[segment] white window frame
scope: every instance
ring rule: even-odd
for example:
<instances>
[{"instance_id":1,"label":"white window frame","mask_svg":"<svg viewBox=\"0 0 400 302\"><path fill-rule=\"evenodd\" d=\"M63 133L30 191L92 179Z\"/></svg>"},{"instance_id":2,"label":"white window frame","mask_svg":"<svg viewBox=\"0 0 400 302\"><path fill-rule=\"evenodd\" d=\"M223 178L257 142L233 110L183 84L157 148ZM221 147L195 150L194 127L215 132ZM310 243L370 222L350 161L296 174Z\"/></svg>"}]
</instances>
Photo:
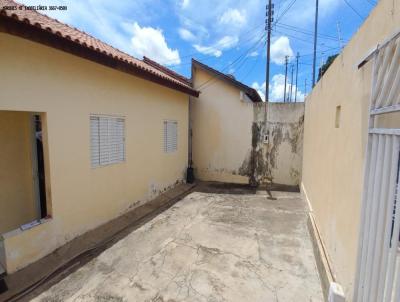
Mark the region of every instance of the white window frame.
<instances>
[{"instance_id":1,"label":"white window frame","mask_svg":"<svg viewBox=\"0 0 400 302\"><path fill-rule=\"evenodd\" d=\"M90 145L91 167L94 168L125 162L126 157L125 146L125 116L115 116L95 114L90 114Z\"/></svg>"},{"instance_id":2,"label":"white window frame","mask_svg":"<svg viewBox=\"0 0 400 302\"><path fill-rule=\"evenodd\" d=\"M177 152L178 148L178 121L174 120L164 120L163 123L163 149L166 154L173 153Z\"/></svg>"}]
</instances>

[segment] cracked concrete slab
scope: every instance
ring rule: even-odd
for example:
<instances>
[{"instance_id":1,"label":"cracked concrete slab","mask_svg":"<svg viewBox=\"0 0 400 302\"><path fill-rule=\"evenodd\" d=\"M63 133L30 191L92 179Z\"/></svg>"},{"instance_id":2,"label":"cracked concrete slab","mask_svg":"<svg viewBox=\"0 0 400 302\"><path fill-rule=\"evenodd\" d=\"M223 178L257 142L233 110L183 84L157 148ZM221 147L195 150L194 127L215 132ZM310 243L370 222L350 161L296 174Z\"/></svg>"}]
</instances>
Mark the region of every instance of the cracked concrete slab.
<instances>
[{"instance_id":1,"label":"cracked concrete slab","mask_svg":"<svg viewBox=\"0 0 400 302\"><path fill-rule=\"evenodd\" d=\"M277 301L324 301L311 243L307 229L307 219L306 206L297 193L274 192L275 201L268 199L265 193L236 195L193 192L169 209L134 231L85 265L37 297L32 301L155 301L164 302L193 301L250 301L254 302Z\"/></svg>"}]
</instances>

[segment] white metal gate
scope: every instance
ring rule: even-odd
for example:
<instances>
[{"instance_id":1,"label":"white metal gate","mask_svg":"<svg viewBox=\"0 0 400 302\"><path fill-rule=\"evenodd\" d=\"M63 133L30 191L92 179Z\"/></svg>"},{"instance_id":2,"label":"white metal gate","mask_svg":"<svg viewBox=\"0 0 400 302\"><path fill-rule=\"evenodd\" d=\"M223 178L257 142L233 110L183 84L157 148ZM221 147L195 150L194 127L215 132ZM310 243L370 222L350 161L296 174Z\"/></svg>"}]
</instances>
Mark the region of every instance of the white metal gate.
<instances>
[{"instance_id":1,"label":"white metal gate","mask_svg":"<svg viewBox=\"0 0 400 302\"><path fill-rule=\"evenodd\" d=\"M369 132L365 169L365 174L359 244L358 266L354 291L354 302L400 302L400 256L399 247L400 213L399 157L400 149L400 129L387 128L379 127L378 118L383 115L400 111L400 38L397 34L375 50L367 59L373 59L373 67Z\"/></svg>"}]
</instances>

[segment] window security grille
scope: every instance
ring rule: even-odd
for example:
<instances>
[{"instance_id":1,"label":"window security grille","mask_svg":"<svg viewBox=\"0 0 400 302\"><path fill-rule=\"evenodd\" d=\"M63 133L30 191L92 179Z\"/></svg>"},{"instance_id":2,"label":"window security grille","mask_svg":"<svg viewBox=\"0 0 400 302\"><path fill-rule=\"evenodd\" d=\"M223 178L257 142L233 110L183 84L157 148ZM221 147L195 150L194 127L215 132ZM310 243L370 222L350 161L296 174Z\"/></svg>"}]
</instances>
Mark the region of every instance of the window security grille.
<instances>
[{"instance_id":1,"label":"window security grille","mask_svg":"<svg viewBox=\"0 0 400 302\"><path fill-rule=\"evenodd\" d=\"M91 115L90 118L91 144L91 165L93 168L101 166L119 163L125 161L125 119L120 117L115 117Z\"/></svg>"},{"instance_id":2,"label":"window security grille","mask_svg":"<svg viewBox=\"0 0 400 302\"><path fill-rule=\"evenodd\" d=\"M178 125L177 121L166 120L165 122L164 120L164 152L167 153L172 153L177 151L177 129Z\"/></svg>"}]
</instances>

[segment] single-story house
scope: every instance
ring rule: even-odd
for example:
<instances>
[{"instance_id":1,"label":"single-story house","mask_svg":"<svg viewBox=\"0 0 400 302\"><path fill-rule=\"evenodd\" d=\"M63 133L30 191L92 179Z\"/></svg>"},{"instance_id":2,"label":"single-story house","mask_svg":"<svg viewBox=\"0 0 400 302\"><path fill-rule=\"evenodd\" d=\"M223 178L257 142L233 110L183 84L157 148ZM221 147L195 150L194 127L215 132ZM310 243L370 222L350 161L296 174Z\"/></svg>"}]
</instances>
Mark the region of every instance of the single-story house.
<instances>
[{"instance_id":1,"label":"single-story house","mask_svg":"<svg viewBox=\"0 0 400 302\"><path fill-rule=\"evenodd\" d=\"M205 181L213 181L257 185L266 184L283 185L293 187L300 185L301 174L304 112L304 103L285 103L271 102L266 104L255 89L248 86L237 80L233 76L214 69L199 61L192 59L192 79L193 87L201 93L198 97L191 97L190 110L192 141L190 161L193 167L196 178Z\"/></svg>"},{"instance_id":2,"label":"single-story house","mask_svg":"<svg viewBox=\"0 0 400 302\"><path fill-rule=\"evenodd\" d=\"M188 162L188 140L189 96L196 97L200 94L193 88L189 80L147 58L138 60L83 32L32 10L19 9L19 4L9 0L0 0L0 75L1 81L0 104L0 265L10 274L48 254L72 239L94 228L151 199L164 190L184 180Z\"/></svg>"},{"instance_id":3,"label":"single-story house","mask_svg":"<svg viewBox=\"0 0 400 302\"><path fill-rule=\"evenodd\" d=\"M255 119L257 104L262 104L262 100L256 90L238 81L231 75L227 75L193 59L192 64L192 80L193 88L202 92L198 97L191 97L190 112L192 140L192 161L196 179L207 181L215 181L231 183L241 183L245 184L251 182L251 178L254 174L251 157L253 148L252 144L253 132L253 123Z\"/></svg>"}]
</instances>

